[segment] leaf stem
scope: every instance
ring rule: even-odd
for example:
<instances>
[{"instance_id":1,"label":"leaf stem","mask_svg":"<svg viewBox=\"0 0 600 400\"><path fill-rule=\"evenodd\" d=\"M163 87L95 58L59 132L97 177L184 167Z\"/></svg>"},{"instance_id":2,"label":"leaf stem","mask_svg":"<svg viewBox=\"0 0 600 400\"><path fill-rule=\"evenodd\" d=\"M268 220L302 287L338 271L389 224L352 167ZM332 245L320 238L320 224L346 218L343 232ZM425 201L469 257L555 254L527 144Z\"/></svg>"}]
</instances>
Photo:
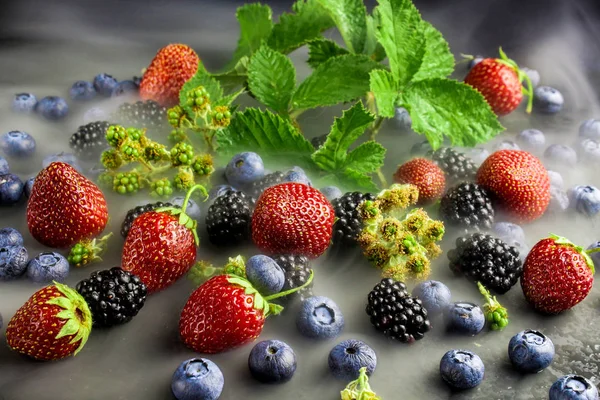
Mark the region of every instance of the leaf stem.
<instances>
[{"instance_id":1,"label":"leaf stem","mask_svg":"<svg viewBox=\"0 0 600 400\"><path fill-rule=\"evenodd\" d=\"M290 119L293 121L294 121L307 110L305 109L295 109L297 110L292 110L289 114Z\"/></svg>"},{"instance_id":2,"label":"leaf stem","mask_svg":"<svg viewBox=\"0 0 600 400\"><path fill-rule=\"evenodd\" d=\"M277 293L269 296L264 297L264 299L268 302L275 299L286 296L290 294L294 293L308 286L312 281L314 276L314 272L312 269L309 277L307 281L302 285L298 287L282 292Z\"/></svg>"},{"instance_id":3,"label":"leaf stem","mask_svg":"<svg viewBox=\"0 0 600 400\"><path fill-rule=\"evenodd\" d=\"M377 175L381 183L381 184L384 189L388 187L388 183L382 171L381 172L381 168L378 168L376 172Z\"/></svg>"},{"instance_id":4,"label":"leaf stem","mask_svg":"<svg viewBox=\"0 0 600 400\"><path fill-rule=\"evenodd\" d=\"M376 136L380 129L383 123L384 119L383 117L378 117L372 125L370 129L370 140L375 140Z\"/></svg>"}]
</instances>

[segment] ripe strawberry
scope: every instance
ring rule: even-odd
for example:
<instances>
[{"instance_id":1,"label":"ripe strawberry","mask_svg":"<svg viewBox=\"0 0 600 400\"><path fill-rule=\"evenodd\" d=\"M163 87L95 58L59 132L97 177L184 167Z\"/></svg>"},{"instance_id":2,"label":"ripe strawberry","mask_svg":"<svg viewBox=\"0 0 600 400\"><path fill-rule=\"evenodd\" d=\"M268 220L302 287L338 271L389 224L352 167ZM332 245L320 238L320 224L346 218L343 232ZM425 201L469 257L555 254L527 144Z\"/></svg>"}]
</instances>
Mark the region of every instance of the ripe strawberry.
<instances>
[{"instance_id":1,"label":"ripe strawberry","mask_svg":"<svg viewBox=\"0 0 600 400\"><path fill-rule=\"evenodd\" d=\"M516 150L500 150L490 155L480 167L477 173L477 183L484 187L502 207L518 221L525 222L534 220L543 215L550 201L550 179L547 171L539 159L526 151Z\"/></svg>"},{"instance_id":2,"label":"ripe strawberry","mask_svg":"<svg viewBox=\"0 0 600 400\"><path fill-rule=\"evenodd\" d=\"M196 72L199 64L199 58L193 49L186 45L182 44L169 44L159 50L144 73L140 85L139 92L142 100L153 100L166 107L170 107L179 103L179 93L185 82L192 78Z\"/></svg>"},{"instance_id":3,"label":"ripe strawberry","mask_svg":"<svg viewBox=\"0 0 600 400\"><path fill-rule=\"evenodd\" d=\"M42 244L49 247L60 248L68 247L84 239L88 239L99 235L104 229L108 221L108 212L105 197L98 187L68 164L60 162L53 162L38 174L33 185L27 207L27 223L31 235Z\"/></svg>"},{"instance_id":4,"label":"ripe strawberry","mask_svg":"<svg viewBox=\"0 0 600 400\"><path fill-rule=\"evenodd\" d=\"M590 293L593 283L594 267L593 262L585 251L581 247L576 246L565 238L553 235L538 242L530 251L524 263L521 284L526 299L538 310L545 313L554 314L570 309L580 302Z\"/></svg>"},{"instance_id":5,"label":"ripe strawberry","mask_svg":"<svg viewBox=\"0 0 600 400\"><path fill-rule=\"evenodd\" d=\"M258 199L252 218L252 238L256 246L266 254L287 254L302 255L313 258L319 257L327 249L330 244L335 213L331 204L321 192L307 185L299 183L284 183L267 188Z\"/></svg>"},{"instance_id":6,"label":"ripe strawberry","mask_svg":"<svg viewBox=\"0 0 600 400\"><path fill-rule=\"evenodd\" d=\"M394 181L403 184L412 184L418 187L419 193L419 204L423 204L440 198L444 192L445 184L445 178L443 170L431 161L424 158L415 158L399 166L394 176Z\"/></svg>"},{"instance_id":7,"label":"ripe strawberry","mask_svg":"<svg viewBox=\"0 0 600 400\"><path fill-rule=\"evenodd\" d=\"M54 284L41 289L35 293L31 297L14 315L7 326L6 335L7 344L13 350L38 360L48 361L61 359L79 353L86 343L92 328L92 318L91 313L83 297L76 291L63 284L54 282Z\"/></svg>"}]
</instances>

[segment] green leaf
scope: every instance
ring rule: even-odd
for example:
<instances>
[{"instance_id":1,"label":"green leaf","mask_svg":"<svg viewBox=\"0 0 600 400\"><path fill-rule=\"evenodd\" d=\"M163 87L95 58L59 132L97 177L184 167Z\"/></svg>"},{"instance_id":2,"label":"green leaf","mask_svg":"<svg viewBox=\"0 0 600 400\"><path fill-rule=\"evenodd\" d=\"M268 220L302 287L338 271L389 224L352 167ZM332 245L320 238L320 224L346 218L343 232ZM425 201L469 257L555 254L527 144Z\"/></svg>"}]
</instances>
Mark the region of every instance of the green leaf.
<instances>
[{"instance_id":1,"label":"green leaf","mask_svg":"<svg viewBox=\"0 0 600 400\"><path fill-rule=\"evenodd\" d=\"M296 85L296 80L295 69L288 57L271 49L265 44L251 57L248 72L248 84L251 91L259 101L279 113L286 114Z\"/></svg>"},{"instance_id":2,"label":"green leaf","mask_svg":"<svg viewBox=\"0 0 600 400\"><path fill-rule=\"evenodd\" d=\"M236 17L240 26L240 37L233 58L225 69L229 70L235 67L235 66L242 57L252 55L261 45L262 41L268 38L273 28L272 17L272 12L269 6L258 3L251 3L237 8Z\"/></svg>"},{"instance_id":3,"label":"green leaf","mask_svg":"<svg viewBox=\"0 0 600 400\"><path fill-rule=\"evenodd\" d=\"M249 56L244 56L230 69L223 72L217 74L213 74L213 77L219 82L225 93L232 93L236 91L240 86L244 86L246 82L247 78L247 72L249 60Z\"/></svg>"},{"instance_id":4,"label":"green leaf","mask_svg":"<svg viewBox=\"0 0 600 400\"><path fill-rule=\"evenodd\" d=\"M381 44L377 41L376 34L376 28L378 24L378 16L375 12L374 15L367 15L367 36L364 53L372 57L374 60L379 62L385 59L386 55L385 50Z\"/></svg>"},{"instance_id":5,"label":"green leaf","mask_svg":"<svg viewBox=\"0 0 600 400\"><path fill-rule=\"evenodd\" d=\"M317 0L298 0L293 6L294 14L284 13L280 16L278 23L274 25L271 34L268 39L267 44L272 48L282 53L286 54L300 47L309 41L318 37L324 31L334 26L334 22L329 15L326 9L321 6Z\"/></svg>"},{"instance_id":6,"label":"green leaf","mask_svg":"<svg viewBox=\"0 0 600 400\"><path fill-rule=\"evenodd\" d=\"M381 189L374 183L372 178L368 175L364 173L356 171L351 168L348 168L343 171L343 175L337 177L342 183L343 187L347 190L363 190L373 192L377 192Z\"/></svg>"},{"instance_id":7,"label":"green leaf","mask_svg":"<svg viewBox=\"0 0 600 400\"><path fill-rule=\"evenodd\" d=\"M367 16L366 7L363 0L319 0L320 4L328 10L343 38L347 48L353 53L362 53L365 48L367 36Z\"/></svg>"},{"instance_id":8,"label":"green leaf","mask_svg":"<svg viewBox=\"0 0 600 400\"><path fill-rule=\"evenodd\" d=\"M341 118L336 118L324 144L312 155L312 158L319 167L326 171L335 171L343 169L346 163L349 148L363 133L370 123L374 121L375 117L364 108L362 102L358 102L351 108L345 111Z\"/></svg>"},{"instance_id":9,"label":"green leaf","mask_svg":"<svg viewBox=\"0 0 600 400\"><path fill-rule=\"evenodd\" d=\"M214 107L219 106L226 106L230 107L230 111L232 111L231 106L232 102L240 95L244 93L246 90L245 88L241 88L234 92L229 95L223 97L215 102L212 103Z\"/></svg>"},{"instance_id":10,"label":"green leaf","mask_svg":"<svg viewBox=\"0 0 600 400\"><path fill-rule=\"evenodd\" d=\"M428 22L423 21L424 31L426 41L425 54L419 70L413 77L413 81L435 78L444 78L448 76L454 71L455 63L454 57L449 48L448 44L439 31Z\"/></svg>"},{"instance_id":11,"label":"green leaf","mask_svg":"<svg viewBox=\"0 0 600 400\"><path fill-rule=\"evenodd\" d=\"M331 105L354 100L364 95L369 89L369 73L374 69L383 68L383 66L364 55L348 54L331 58L317 67L310 76L303 81L297 89L292 101L293 108L305 109Z\"/></svg>"},{"instance_id":12,"label":"green leaf","mask_svg":"<svg viewBox=\"0 0 600 400\"><path fill-rule=\"evenodd\" d=\"M179 95L180 99L180 103L190 118L194 118L194 112L190 106L187 106L187 96L189 92L194 90L201 86L202 86L206 89L210 96L211 101L217 101L222 98L223 92L219 82L206 70L201 62L195 75L183 85Z\"/></svg>"},{"instance_id":13,"label":"green leaf","mask_svg":"<svg viewBox=\"0 0 600 400\"><path fill-rule=\"evenodd\" d=\"M398 98L400 89L398 84L390 72L383 70L373 70L370 74L370 90L374 95L376 100L378 112L379 115L385 117L390 118L395 115L395 106L397 98Z\"/></svg>"},{"instance_id":14,"label":"green leaf","mask_svg":"<svg viewBox=\"0 0 600 400\"><path fill-rule=\"evenodd\" d=\"M442 143L445 135L449 137L453 145L460 146L474 146L488 141L504 129L482 95L469 85L453 80L436 78L417 82L409 86L400 96L400 104L407 109L411 117L413 130L426 136L433 149L437 149Z\"/></svg>"},{"instance_id":15,"label":"green leaf","mask_svg":"<svg viewBox=\"0 0 600 400\"><path fill-rule=\"evenodd\" d=\"M381 144L375 141L370 141L363 143L350 152L347 156L345 164L346 167L360 173L373 173L379 168L383 166L385 158L386 150Z\"/></svg>"},{"instance_id":16,"label":"green leaf","mask_svg":"<svg viewBox=\"0 0 600 400\"><path fill-rule=\"evenodd\" d=\"M309 55L308 64L313 68L317 68L321 64L331 58L349 53L347 50L339 46L338 44L331 40L320 38L322 39L315 39L309 42L308 43L309 51Z\"/></svg>"},{"instance_id":17,"label":"green leaf","mask_svg":"<svg viewBox=\"0 0 600 400\"><path fill-rule=\"evenodd\" d=\"M378 0L379 4L376 9L380 22L376 32L376 37L385 49L388 58L391 71L393 75L403 88L420 69L425 54L426 42L424 32L425 26L418 11L411 0Z\"/></svg>"},{"instance_id":18,"label":"green leaf","mask_svg":"<svg viewBox=\"0 0 600 400\"><path fill-rule=\"evenodd\" d=\"M80 325L77 321L77 319L70 319L65 322L65 323L55 338L55 339L59 339L63 337L77 334L79 330L80 326Z\"/></svg>"}]
</instances>

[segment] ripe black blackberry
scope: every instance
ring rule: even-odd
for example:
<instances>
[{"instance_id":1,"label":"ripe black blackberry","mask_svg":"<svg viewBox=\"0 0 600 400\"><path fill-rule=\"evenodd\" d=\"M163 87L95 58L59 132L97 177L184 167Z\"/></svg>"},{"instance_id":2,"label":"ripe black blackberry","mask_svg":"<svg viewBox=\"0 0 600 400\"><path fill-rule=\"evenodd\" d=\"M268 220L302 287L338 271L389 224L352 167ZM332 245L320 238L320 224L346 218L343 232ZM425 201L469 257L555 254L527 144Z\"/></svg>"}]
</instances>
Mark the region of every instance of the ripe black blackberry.
<instances>
[{"instance_id":1,"label":"ripe black blackberry","mask_svg":"<svg viewBox=\"0 0 600 400\"><path fill-rule=\"evenodd\" d=\"M305 256L293 255L281 255L273 257L273 260L284 270L285 282L281 292L301 286L306 283L310 276L311 271L309 259ZM308 286L290 295L283 297L284 301L289 301L297 299L301 301L305 299L313 296L312 287L313 289L313 281Z\"/></svg>"},{"instance_id":2,"label":"ripe black blackberry","mask_svg":"<svg viewBox=\"0 0 600 400\"><path fill-rule=\"evenodd\" d=\"M365 200L375 200L376 196L372 193L352 192L347 192L342 196L333 200L332 205L334 209L336 218L338 218L333 227L333 245L355 245L358 237L362 230L363 226L357 207Z\"/></svg>"},{"instance_id":3,"label":"ripe black blackberry","mask_svg":"<svg viewBox=\"0 0 600 400\"><path fill-rule=\"evenodd\" d=\"M522 273L522 265L518 249L493 236L481 233L475 233L467 236L459 237L456 241L456 248L451 250L447 254L450 264L450 269L457 274L463 274L471 280L481 282L484 286L498 294L504 294L516 284Z\"/></svg>"},{"instance_id":4,"label":"ripe black blackberry","mask_svg":"<svg viewBox=\"0 0 600 400\"><path fill-rule=\"evenodd\" d=\"M122 224L120 234L125 238L126 238L133 223L135 219L144 213L163 207L174 207L178 208L179 206L171 204L172 203L158 201L158 202L137 206L133 208L128 211Z\"/></svg>"},{"instance_id":5,"label":"ripe black blackberry","mask_svg":"<svg viewBox=\"0 0 600 400\"><path fill-rule=\"evenodd\" d=\"M326 140L328 135L326 134L312 138L311 141L311 143L316 150L324 144Z\"/></svg>"},{"instance_id":6,"label":"ripe black blackberry","mask_svg":"<svg viewBox=\"0 0 600 400\"><path fill-rule=\"evenodd\" d=\"M121 104L115 113L113 119L123 126L130 127L134 127L139 129L146 128L149 132L160 131L168 128L167 108L160 105L156 102L152 100L147 100L145 101L138 101L134 103L125 103Z\"/></svg>"},{"instance_id":7,"label":"ripe black blackberry","mask_svg":"<svg viewBox=\"0 0 600 400\"><path fill-rule=\"evenodd\" d=\"M381 280L368 295L368 304L366 308L367 313L373 326L390 338L406 343L422 339L425 333L431 329L430 322L427 317L427 310L423 307L420 299L409 296L406 285L402 282L396 281L390 278L386 278Z\"/></svg>"},{"instance_id":8,"label":"ripe black blackberry","mask_svg":"<svg viewBox=\"0 0 600 400\"><path fill-rule=\"evenodd\" d=\"M72 134L69 141L69 146L76 154L79 158L90 159L92 158L97 160L101 153L109 146L105 138L106 131L111 124L106 121L96 121L80 126L75 133Z\"/></svg>"},{"instance_id":9,"label":"ripe black blackberry","mask_svg":"<svg viewBox=\"0 0 600 400\"><path fill-rule=\"evenodd\" d=\"M144 305L147 293L147 289L145 285L138 276L133 274L118 267L115 267L108 270L97 271L93 272L89 278L81 281L77 284L76 289L86 301L92 314L92 318L94 326L101 326L108 327L129 322L141 309Z\"/></svg>"},{"instance_id":10,"label":"ripe black blackberry","mask_svg":"<svg viewBox=\"0 0 600 400\"><path fill-rule=\"evenodd\" d=\"M444 221L451 225L462 226L468 228L481 228L490 229L494 221L495 214L491 198L486 190L476 183L464 182L452 188L441 198L440 213Z\"/></svg>"},{"instance_id":11,"label":"ripe black blackberry","mask_svg":"<svg viewBox=\"0 0 600 400\"><path fill-rule=\"evenodd\" d=\"M277 171L266 175L262 178L258 180L253 182L248 189L247 192L252 198L257 199L259 198L263 191L269 187L276 185L283 182L285 175L285 173L281 171Z\"/></svg>"},{"instance_id":12,"label":"ripe black blackberry","mask_svg":"<svg viewBox=\"0 0 600 400\"><path fill-rule=\"evenodd\" d=\"M249 239L250 235L251 220L253 209L255 204L255 200L244 193L229 189L220 196L216 198L209 208L206 218L206 227L210 242L218 246L222 246L237 245Z\"/></svg>"},{"instance_id":13,"label":"ripe black blackberry","mask_svg":"<svg viewBox=\"0 0 600 400\"><path fill-rule=\"evenodd\" d=\"M443 147L435 151L428 152L428 156L442 169L450 180L457 181L464 180L471 181L475 179L477 168L473 161L463 154L449 147Z\"/></svg>"}]
</instances>

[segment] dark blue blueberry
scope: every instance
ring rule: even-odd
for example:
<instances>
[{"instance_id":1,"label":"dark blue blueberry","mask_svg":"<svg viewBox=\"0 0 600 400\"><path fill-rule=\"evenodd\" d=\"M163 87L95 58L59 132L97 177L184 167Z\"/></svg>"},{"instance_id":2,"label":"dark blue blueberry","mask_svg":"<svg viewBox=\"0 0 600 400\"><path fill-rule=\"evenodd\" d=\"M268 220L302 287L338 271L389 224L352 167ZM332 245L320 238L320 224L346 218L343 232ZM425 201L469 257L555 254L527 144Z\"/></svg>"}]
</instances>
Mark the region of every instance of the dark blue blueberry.
<instances>
[{"instance_id":1,"label":"dark blue blueberry","mask_svg":"<svg viewBox=\"0 0 600 400\"><path fill-rule=\"evenodd\" d=\"M292 170L287 171L283 178L283 182L290 182L301 183L309 186L313 186L310 180L304 171L304 170L297 166L290 169Z\"/></svg>"},{"instance_id":2,"label":"dark blue blueberry","mask_svg":"<svg viewBox=\"0 0 600 400\"><path fill-rule=\"evenodd\" d=\"M542 131L535 129L526 129L519 133L517 137L517 141L521 147L525 150L530 151L540 150L544 148L546 143L546 139L544 134Z\"/></svg>"},{"instance_id":3,"label":"dark blue blueberry","mask_svg":"<svg viewBox=\"0 0 600 400\"><path fill-rule=\"evenodd\" d=\"M23 194L24 190L24 184L18 176L9 173L9 174L0 175L0 205L12 205L17 203L21 198Z\"/></svg>"},{"instance_id":4,"label":"dark blue blueberry","mask_svg":"<svg viewBox=\"0 0 600 400\"><path fill-rule=\"evenodd\" d=\"M245 267L247 278L260 293L266 296L280 292L285 284L285 275L283 269L270 257L263 255L256 255L249 258L246 262Z\"/></svg>"},{"instance_id":5,"label":"dark blue blueberry","mask_svg":"<svg viewBox=\"0 0 600 400\"><path fill-rule=\"evenodd\" d=\"M9 163L8 162L5 158L1 157L0 158L0 175L3 175L9 173L10 169Z\"/></svg>"},{"instance_id":6,"label":"dark blue blueberry","mask_svg":"<svg viewBox=\"0 0 600 400\"><path fill-rule=\"evenodd\" d=\"M35 177L31 177L25 182L24 189L24 193L27 198L29 198L31 193L32 188L35 180Z\"/></svg>"},{"instance_id":7,"label":"dark blue blueberry","mask_svg":"<svg viewBox=\"0 0 600 400\"><path fill-rule=\"evenodd\" d=\"M343 315L340 309L334 301L324 296L314 296L305 299L302 303L296 319L296 325L300 333L306 337L318 339L328 339L338 336L343 330L345 323Z\"/></svg>"},{"instance_id":8,"label":"dark blue blueberry","mask_svg":"<svg viewBox=\"0 0 600 400\"><path fill-rule=\"evenodd\" d=\"M446 285L439 281L429 280L419 284L412 290L412 296L419 298L422 302L426 310L428 315L433 316L441 314L451 303L451 294L450 290Z\"/></svg>"},{"instance_id":9,"label":"dark blue blueberry","mask_svg":"<svg viewBox=\"0 0 600 400\"><path fill-rule=\"evenodd\" d=\"M565 211L569 208L570 202L569 196L568 196L567 192L562 189L555 186L550 186L550 200L547 211L551 212L560 213Z\"/></svg>"},{"instance_id":10,"label":"dark blue blueberry","mask_svg":"<svg viewBox=\"0 0 600 400\"><path fill-rule=\"evenodd\" d=\"M110 97L118 85L120 83L113 77L105 73L102 73L95 76L93 81L93 85L97 93L105 97Z\"/></svg>"},{"instance_id":11,"label":"dark blue blueberry","mask_svg":"<svg viewBox=\"0 0 600 400\"><path fill-rule=\"evenodd\" d=\"M508 243L513 241L524 242L525 240L525 235L524 231L521 226L513 223L507 222L497 222L492 225L492 230L493 234L503 241Z\"/></svg>"},{"instance_id":12,"label":"dark blue blueberry","mask_svg":"<svg viewBox=\"0 0 600 400\"><path fill-rule=\"evenodd\" d=\"M579 128L579 136L582 138L587 138L596 140L600 140L600 120L596 119L589 119L582 122Z\"/></svg>"},{"instance_id":13,"label":"dark blue blueberry","mask_svg":"<svg viewBox=\"0 0 600 400\"><path fill-rule=\"evenodd\" d=\"M46 252L41 254L30 260L27 266L27 277L34 282L39 283L48 283L53 281L64 282L69 273L69 264L66 258L60 254L55 252Z\"/></svg>"},{"instance_id":14,"label":"dark blue blueberry","mask_svg":"<svg viewBox=\"0 0 600 400\"><path fill-rule=\"evenodd\" d=\"M411 129L412 125L412 120L409 113L406 109L402 107L398 107L395 111L395 119L397 122L400 129L406 131Z\"/></svg>"},{"instance_id":15,"label":"dark blue blueberry","mask_svg":"<svg viewBox=\"0 0 600 400\"><path fill-rule=\"evenodd\" d=\"M485 370L484 365L480 357L471 351L463 350L450 350L444 354L440 362L440 373L442 378L451 388L461 390L473 388L477 386L483 381Z\"/></svg>"},{"instance_id":16,"label":"dark blue blueberry","mask_svg":"<svg viewBox=\"0 0 600 400\"><path fill-rule=\"evenodd\" d=\"M190 198L187 205L185 213L191 218L199 222L201 215L201 210L199 205L195 201ZM168 201L172 204L182 207L184 202L185 198L184 196L177 196Z\"/></svg>"},{"instance_id":17,"label":"dark blue blueberry","mask_svg":"<svg viewBox=\"0 0 600 400\"><path fill-rule=\"evenodd\" d=\"M475 56L470 60L468 64L468 68L471 69L485 59L485 57L477 55L478 56Z\"/></svg>"},{"instance_id":18,"label":"dark blue blueberry","mask_svg":"<svg viewBox=\"0 0 600 400\"><path fill-rule=\"evenodd\" d=\"M264 383L281 383L289 381L294 375L297 365L296 356L292 348L287 344L278 340L266 340L256 344L251 351L248 360L248 366L253 377L257 380Z\"/></svg>"},{"instance_id":19,"label":"dark blue blueberry","mask_svg":"<svg viewBox=\"0 0 600 400\"><path fill-rule=\"evenodd\" d=\"M520 150L519 146L516 142L508 140L504 140L494 146L494 151L507 150Z\"/></svg>"},{"instance_id":20,"label":"dark blue blueberry","mask_svg":"<svg viewBox=\"0 0 600 400\"><path fill-rule=\"evenodd\" d=\"M225 169L225 175L228 183L238 189L246 187L253 182L263 177L265 173L263 161L259 155L253 152L243 152L232 157Z\"/></svg>"},{"instance_id":21,"label":"dark blue blueberry","mask_svg":"<svg viewBox=\"0 0 600 400\"><path fill-rule=\"evenodd\" d=\"M521 68L522 73L523 72L528 76L531 82L533 88L535 88L539 85L540 81L540 75L538 71L536 70L525 67ZM523 80L522 85L527 88L528 87L526 81L527 80Z\"/></svg>"},{"instance_id":22,"label":"dark blue blueberry","mask_svg":"<svg viewBox=\"0 0 600 400\"><path fill-rule=\"evenodd\" d=\"M589 255L593 261L595 266L595 269L600 269L600 251L598 252L594 252L589 254ZM587 248L588 251L591 250L600 248L600 241L597 241L593 243Z\"/></svg>"},{"instance_id":23,"label":"dark blue blueberry","mask_svg":"<svg viewBox=\"0 0 600 400\"><path fill-rule=\"evenodd\" d=\"M28 93L19 93L14 96L12 107L13 111L17 112L28 113L33 111L37 102L35 95Z\"/></svg>"},{"instance_id":24,"label":"dark blue blueberry","mask_svg":"<svg viewBox=\"0 0 600 400\"><path fill-rule=\"evenodd\" d=\"M564 104L564 99L560 91L554 88L547 86L541 86L534 89L533 107L534 111L545 114L551 114L558 113L562 108Z\"/></svg>"},{"instance_id":25,"label":"dark blue blueberry","mask_svg":"<svg viewBox=\"0 0 600 400\"><path fill-rule=\"evenodd\" d=\"M337 198L341 197L343 194L341 190L336 186L327 186L320 189L321 193L330 201L332 201Z\"/></svg>"},{"instance_id":26,"label":"dark blue blueberry","mask_svg":"<svg viewBox=\"0 0 600 400\"><path fill-rule=\"evenodd\" d=\"M558 188L562 188L564 185L564 181L561 174L558 172L550 170L548 170L548 175L550 179L550 185Z\"/></svg>"},{"instance_id":27,"label":"dark blue blueberry","mask_svg":"<svg viewBox=\"0 0 600 400\"><path fill-rule=\"evenodd\" d=\"M582 376L572 375L561 376L557 381L554 382L549 391L549 400L599 400L599 395L597 387L589 380Z\"/></svg>"},{"instance_id":28,"label":"dark blue blueberry","mask_svg":"<svg viewBox=\"0 0 600 400\"><path fill-rule=\"evenodd\" d=\"M128 95L133 94L138 92L139 86L136 85L134 81L130 80L125 80L127 81L122 81L118 83L111 95L112 97L116 97Z\"/></svg>"},{"instance_id":29,"label":"dark blue blueberry","mask_svg":"<svg viewBox=\"0 0 600 400\"><path fill-rule=\"evenodd\" d=\"M29 157L35 152L36 146L36 140L29 134L22 131L10 131L0 136L0 147L7 156L12 157Z\"/></svg>"},{"instance_id":30,"label":"dark blue blueberry","mask_svg":"<svg viewBox=\"0 0 600 400\"><path fill-rule=\"evenodd\" d=\"M367 375L371 375L375 370L377 363L377 357L375 351L363 341L359 340L350 339L342 342L335 346L330 352L328 362L331 373L338 379L349 382L358 378L360 369L365 367Z\"/></svg>"},{"instance_id":31,"label":"dark blue blueberry","mask_svg":"<svg viewBox=\"0 0 600 400\"><path fill-rule=\"evenodd\" d=\"M462 334L473 336L479 333L483 330L485 323L485 317L482 308L475 304L466 302L457 302L447 307L444 311L444 317L448 330Z\"/></svg>"},{"instance_id":32,"label":"dark blue blueberry","mask_svg":"<svg viewBox=\"0 0 600 400\"><path fill-rule=\"evenodd\" d=\"M526 330L518 333L511 338L508 348L508 355L511 362L516 369L523 372L532 373L538 372L546 368L551 364L555 354L555 349L552 341L539 331L531 330Z\"/></svg>"},{"instance_id":33,"label":"dark blue blueberry","mask_svg":"<svg viewBox=\"0 0 600 400\"><path fill-rule=\"evenodd\" d=\"M85 101L93 99L97 95L96 91L92 82L79 80L75 82L70 89L69 94L72 100L79 101Z\"/></svg>"},{"instance_id":34,"label":"dark blue blueberry","mask_svg":"<svg viewBox=\"0 0 600 400\"><path fill-rule=\"evenodd\" d=\"M13 228L10 227L0 228L0 247L22 246L24 242L23 238L20 232Z\"/></svg>"},{"instance_id":35,"label":"dark blue blueberry","mask_svg":"<svg viewBox=\"0 0 600 400\"><path fill-rule=\"evenodd\" d=\"M600 163L600 143L598 140L590 139L583 139L579 144L580 149L581 159L586 162L595 164Z\"/></svg>"},{"instance_id":36,"label":"dark blue blueberry","mask_svg":"<svg viewBox=\"0 0 600 400\"><path fill-rule=\"evenodd\" d=\"M57 96L48 96L43 98L36 104L35 111L39 114L45 118L49 120L59 120L64 118L68 115L69 108L68 104L65 99Z\"/></svg>"},{"instance_id":37,"label":"dark blue blueberry","mask_svg":"<svg viewBox=\"0 0 600 400\"><path fill-rule=\"evenodd\" d=\"M593 216L599 212L600 212L600 190L594 186L587 185L579 185L569 189L568 195L571 207L575 208L579 212L587 216Z\"/></svg>"},{"instance_id":38,"label":"dark blue blueberry","mask_svg":"<svg viewBox=\"0 0 600 400\"><path fill-rule=\"evenodd\" d=\"M25 247L19 246L11 246L9 247L0 247L0 279L5 281L17 278L23 275L27 267L28 261L28 253Z\"/></svg>"},{"instance_id":39,"label":"dark blue blueberry","mask_svg":"<svg viewBox=\"0 0 600 400\"><path fill-rule=\"evenodd\" d=\"M577 153L573 148L566 145L560 144L552 144L546 149L544 153L544 157L547 161L553 165L559 166L563 166L572 167L576 165L578 161Z\"/></svg>"},{"instance_id":40,"label":"dark blue blueberry","mask_svg":"<svg viewBox=\"0 0 600 400\"><path fill-rule=\"evenodd\" d=\"M195 358L184 361L179 366L172 377L171 388L173 394L177 400L217 400L220 396L222 392L224 384L224 378L222 373L218 366L213 362L207 359L199 358Z\"/></svg>"},{"instance_id":41,"label":"dark blue blueberry","mask_svg":"<svg viewBox=\"0 0 600 400\"><path fill-rule=\"evenodd\" d=\"M61 152L61 153L50 155L44 158L42 162L42 169L47 167L54 162L60 162L65 163L70 165L79 172L81 173L82 169L77 158L74 154Z\"/></svg>"},{"instance_id":42,"label":"dark blue blueberry","mask_svg":"<svg viewBox=\"0 0 600 400\"><path fill-rule=\"evenodd\" d=\"M102 121L106 120L108 117L108 113L104 110L98 107L93 107L86 111L83 116L84 123L86 124L91 122Z\"/></svg>"}]
</instances>

